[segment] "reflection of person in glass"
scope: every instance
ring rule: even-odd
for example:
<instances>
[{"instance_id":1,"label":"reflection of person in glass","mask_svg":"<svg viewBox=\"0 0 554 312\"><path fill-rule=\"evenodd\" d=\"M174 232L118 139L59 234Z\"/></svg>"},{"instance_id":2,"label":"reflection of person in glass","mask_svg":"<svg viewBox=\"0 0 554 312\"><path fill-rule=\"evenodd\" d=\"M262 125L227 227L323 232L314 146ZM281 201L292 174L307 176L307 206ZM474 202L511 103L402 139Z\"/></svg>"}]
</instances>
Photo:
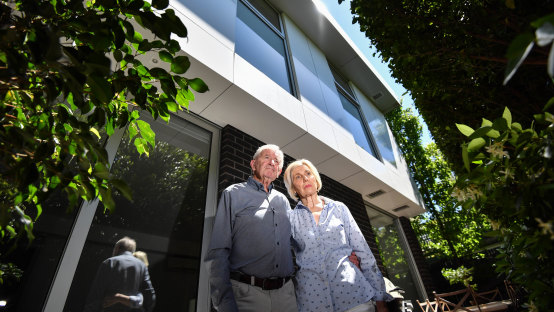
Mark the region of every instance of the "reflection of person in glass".
<instances>
[{"instance_id":1,"label":"reflection of person in glass","mask_svg":"<svg viewBox=\"0 0 554 312\"><path fill-rule=\"evenodd\" d=\"M151 312L155 304L155 293L151 283L147 267L143 262L132 255L136 248L136 242L132 239L128 237L124 237L115 244L113 251L113 256L103 261L98 270L95 278L91 287L85 308L85 312L102 311L110 312L121 311L140 311Z\"/></svg>"},{"instance_id":2,"label":"reflection of person in glass","mask_svg":"<svg viewBox=\"0 0 554 312\"><path fill-rule=\"evenodd\" d=\"M377 303L377 311L382 312L387 311L385 300L393 299L386 292L384 280L370 249L348 208L342 203L317 195L322 186L318 171L309 160L302 159L289 164L284 174L284 179L289 195L299 203L289 216L292 229L292 244L299 269L296 275L296 293L300 311L329 312L333 311L364 312L374 311L373 301ZM360 268L348 260L353 250L360 259Z\"/></svg>"},{"instance_id":3,"label":"reflection of person in glass","mask_svg":"<svg viewBox=\"0 0 554 312\"><path fill-rule=\"evenodd\" d=\"M117 293L114 295L105 297L103 303L103 307L105 308L118 303L122 304L135 309L143 307L143 296L141 292L135 295L130 295L130 296L119 293ZM148 267L149 263L146 252L141 251L133 251L133 256L140 260Z\"/></svg>"},{"instance_id":4,"label":"reflection of person in glass","mask_svg":"<svg viewBox=\"0 0 554 312\"><path fill-rule=\"evenodd\" d=\"M290 205L285 195L275 190L272 182L280 175L283 165L284 154L276 145L266 145L259 148L254 155L250 165L253 173L246 182L231 185L223 191L219 204L206 260L211 261L209 266L212 303L217 310L225 312L248 311L277 311L281 312L298 311L291 276L294 271L290 241L291 235L288 217Z\"/></svg>"}]
</instances>

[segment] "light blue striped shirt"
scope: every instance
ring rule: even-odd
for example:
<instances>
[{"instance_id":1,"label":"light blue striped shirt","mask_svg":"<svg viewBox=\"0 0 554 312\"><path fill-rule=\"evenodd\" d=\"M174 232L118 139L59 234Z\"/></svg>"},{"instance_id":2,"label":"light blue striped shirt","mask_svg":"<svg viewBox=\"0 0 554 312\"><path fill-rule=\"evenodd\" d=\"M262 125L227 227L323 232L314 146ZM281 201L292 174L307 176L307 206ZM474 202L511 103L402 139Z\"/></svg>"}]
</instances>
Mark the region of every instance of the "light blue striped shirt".
<instances>
[{"instance_id":1,"label":"light blue striped shirt","mask_svg":"<svg viewBox=\"0 0 554 312\"><path fill-rule=\"evenodd\" d=\"M296 261L299 269L296 275L296 288L297 300L300 312L309 312L344 311L371 300L379 301L393 299L386 293L383 276L378 268L374 257L360 230L347 207L343 203L330 200L322 197L325 203L317 225L310 209L299 202L290 215L293 240L292 244L296 255ZM360 259L361 271L347 258L353 250Z\"/></svg>"}]
</instances>

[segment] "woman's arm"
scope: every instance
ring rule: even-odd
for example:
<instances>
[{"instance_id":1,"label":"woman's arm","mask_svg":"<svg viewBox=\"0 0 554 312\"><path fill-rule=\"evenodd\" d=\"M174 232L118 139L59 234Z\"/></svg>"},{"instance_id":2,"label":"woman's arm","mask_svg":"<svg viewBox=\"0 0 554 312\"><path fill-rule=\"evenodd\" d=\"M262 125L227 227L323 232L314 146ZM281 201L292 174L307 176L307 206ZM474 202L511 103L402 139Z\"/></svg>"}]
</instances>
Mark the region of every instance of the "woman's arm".
<instances>
[{"instance_id":1,"label":"woman's arm","mask_svg":"<svg viewBox=\"0 0 554 312\"><path fill-rule=\"evenodd\" d=\"M386 292L385 283L382 274L377 265L375 258L358 226L347 207L343 203L342 208L345 230L349 244L358 257L359 257L361 270L364 276L377 292L372 299L379 303L377 306L379 311L387 311L382 309L382 308L386 309L385 301L393 298L388 294Z\"/></svg>"}]
</instances>

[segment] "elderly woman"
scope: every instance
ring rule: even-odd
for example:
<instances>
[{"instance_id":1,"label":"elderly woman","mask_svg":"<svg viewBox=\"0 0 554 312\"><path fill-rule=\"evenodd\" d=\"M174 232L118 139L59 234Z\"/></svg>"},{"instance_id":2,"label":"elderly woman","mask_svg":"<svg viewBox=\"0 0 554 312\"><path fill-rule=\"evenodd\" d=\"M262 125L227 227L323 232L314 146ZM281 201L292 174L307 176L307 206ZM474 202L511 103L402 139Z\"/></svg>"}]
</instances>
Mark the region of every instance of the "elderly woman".
<instances>
[{"instance_id":1,"label":"elderly woman","mask_svg":"<svg viewBox=\"0 0 554 312\"><path fill-rule=\"evenodd\" d=\"M299 269L295 277L297 299L300 312L313 311L321 312L330 311L374 311L373 301L376 302L378 312L387 311L385 300L393 299L386 292L383 277L376 264L375 259L360 230L345 204L317 195L322 186L321 179L317 170L309 160L301 159L290 164L284 173L284 181L289 195L296 200L300 199L289 217L292 229L292 243ZM360 259L360 269L347 259L353 250Z\"/></svg>"}]
</instances>

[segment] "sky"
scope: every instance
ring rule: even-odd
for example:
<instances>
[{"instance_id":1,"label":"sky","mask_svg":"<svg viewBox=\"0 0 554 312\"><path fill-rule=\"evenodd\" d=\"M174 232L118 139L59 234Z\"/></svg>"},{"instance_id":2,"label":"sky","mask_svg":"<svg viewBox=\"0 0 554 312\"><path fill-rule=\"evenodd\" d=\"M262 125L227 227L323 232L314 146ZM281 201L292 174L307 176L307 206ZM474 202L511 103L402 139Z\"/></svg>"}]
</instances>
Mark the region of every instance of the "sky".
<instances>
[{"instance_id":1,"label":"sky","mask_svg":"<svg viewBox=\"0 0 554 312\"><path fill-rule=\"evenodd\" d=\"M395 82L391 75L387 64L382 61L378 54L374 57L375 48L370 46L370 41L360 30L358 24L352 24L352 15L350 11L350 1L345 1L339 5L337 0L311 0L319 6L318 2L323 4L327 10L337 22L367 59L373 66L386 83L390 86L398 100L402 102L402 107L411 107L413 111L417 113L417 109L413 106L414 102L409 93L405 94L407 90L400 84ZM422 142L424 145L432 141L432 139L425 123L421 117L419 117L421 123L423 127L423 133Z\"/></svg>"}]
</instances>

